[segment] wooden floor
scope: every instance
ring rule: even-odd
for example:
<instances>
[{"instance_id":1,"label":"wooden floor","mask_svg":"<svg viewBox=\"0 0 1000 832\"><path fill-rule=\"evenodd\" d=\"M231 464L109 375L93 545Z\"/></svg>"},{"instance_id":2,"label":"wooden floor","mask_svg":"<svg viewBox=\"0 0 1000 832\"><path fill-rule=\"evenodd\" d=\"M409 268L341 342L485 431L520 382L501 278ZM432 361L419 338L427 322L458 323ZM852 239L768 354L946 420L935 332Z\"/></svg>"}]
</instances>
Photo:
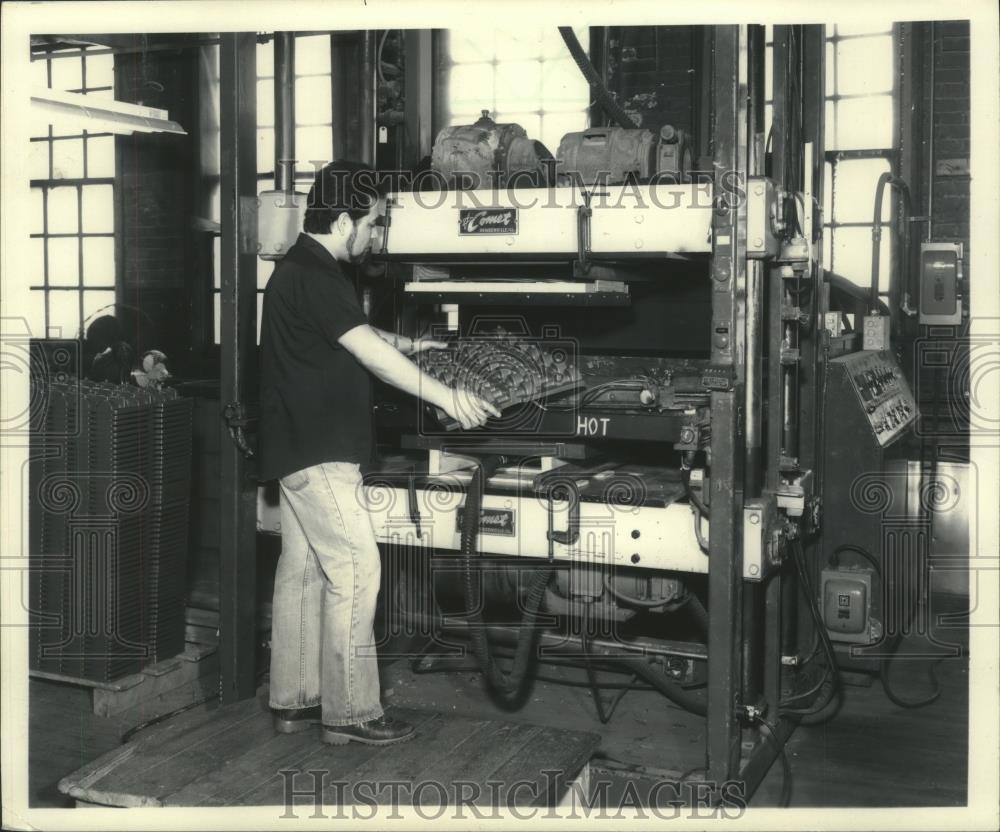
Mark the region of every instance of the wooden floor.
<instances>
[{"instance_id":1,"label":"wooden floor","mask_svg":"<svg viewBox=\"0 0 1000 832\"><path fill-rule=\"evenodd\" d=\"M901 709L887 699L877 679L870 687L846 687L844 707L835 720L823 726L799 726L786 747L793 774L792 807L960 806L967 801L968 663L965 657L942 661L937 669L943 692L936 703L921 709ZM388 705L472 721L499 721L597 733L600 739L593 764L620 772L623 765L632 765L632 780L654 782L658 771L681 771L703 765L704 721L672 706L656 693L641 691L627 693L608 725L600 724L588 689L536 681L527 705L517 712L500 711L484 694L481 675L473 672L414 674L407 662L397 662L384 669L383 694ZM86 692L50 682L31 680L30 787L33 806L72 805L55 787L59 780L119 744L119 727L112 720L92 716ZM898 661L894 674L898 690L915 697L928 690L924 663ZM750 804L754 806L775 805L781 790L781 767L775 764ZM585 677L577 668L545 668L545 673L579 681ZM967 634L961 629L939 630L938 638L967 645ZM963 601L944 599L934 610L962 609Z\"/></svg>"},{"instance_id":2,"label":"wooden floor","mask_svg":"<svg viewBox=\"0 0 1000 832\"><path fill-rule=\"evenodd\" d=\"M371 800L379 804L414 805L453 805L463 796L476 806L555 806L588 762L600 738L596 734L507 721L447 716L427 710L389 709L392 716L415 725L415 738L387 748L353 743L337 747L317 742L318 728L294 734L275 734L265 702L247 700L205 713L184 715L153 727L134 740L108 752L62 780L59 791L88 804L124 807L195 806L283 806L288 792L305 792L294 802L314 812L317 803L324 809ZM312 772L321 772L319 784Z\"/></svg>"}]
</instances>

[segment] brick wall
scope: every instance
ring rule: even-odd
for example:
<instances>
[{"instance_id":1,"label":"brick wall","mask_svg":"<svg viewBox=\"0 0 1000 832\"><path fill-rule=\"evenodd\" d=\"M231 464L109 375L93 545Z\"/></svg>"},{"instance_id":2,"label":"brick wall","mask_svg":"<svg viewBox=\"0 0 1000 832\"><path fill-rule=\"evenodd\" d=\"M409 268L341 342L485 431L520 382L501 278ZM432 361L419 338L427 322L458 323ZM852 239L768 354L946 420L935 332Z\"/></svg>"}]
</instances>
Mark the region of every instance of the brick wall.
<instances>
[{"instance_id":1,"label":"brick wall","mask_svg":"<svg viewBox=\"0 0 1000 832\"><path fill-rule=\"evenodd\" d=\"M194 139L190 136L137 133L117 138L120 246L118 255L123 301L141 310L130 322L131 332L140 351L155 347L167 353L174 365L183 360L191 345L190 284L194 254L191 250L193 206ZM116 64L116 97L121 100L167 110L170 118L192 133L195 121L195 64L193 50L170 50L118 56Z\"/></svg>"},{"instance_id":2,"label":"brick wall","mask_svg":"<svg viewBox=\"0 0 1000 832\"><path fill-rule=\"evenodd\" d=\"M936 162L933 177L933 239L943 241L963 242L968 252L970 207L969 202L970 110L970 61L969 26L967 21L948 21L935 25L934 72L934 154Z\"/></svg>"}]
</instances>

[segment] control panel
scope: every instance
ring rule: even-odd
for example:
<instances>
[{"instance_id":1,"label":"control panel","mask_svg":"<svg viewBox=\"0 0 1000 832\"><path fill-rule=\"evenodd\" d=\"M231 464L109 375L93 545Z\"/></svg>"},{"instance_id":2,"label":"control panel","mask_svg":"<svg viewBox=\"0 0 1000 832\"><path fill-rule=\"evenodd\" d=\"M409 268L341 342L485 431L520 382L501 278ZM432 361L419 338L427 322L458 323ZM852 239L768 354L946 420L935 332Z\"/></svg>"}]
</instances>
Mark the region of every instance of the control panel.
<instances>
[{"instance_id":1,"label":"control panel","mask_svg":"<svg viewBox=\"0 0 1000 832\"><path fill-rule=\"evenodd\" d=\"M841 364L857 394L868 423L878 444L884 447L896 439L917 419L917 407L911 391L900 369L891 353L887 351L870 352L863 351L834 359L830 364Z\"/></svg>"}]
</instances>

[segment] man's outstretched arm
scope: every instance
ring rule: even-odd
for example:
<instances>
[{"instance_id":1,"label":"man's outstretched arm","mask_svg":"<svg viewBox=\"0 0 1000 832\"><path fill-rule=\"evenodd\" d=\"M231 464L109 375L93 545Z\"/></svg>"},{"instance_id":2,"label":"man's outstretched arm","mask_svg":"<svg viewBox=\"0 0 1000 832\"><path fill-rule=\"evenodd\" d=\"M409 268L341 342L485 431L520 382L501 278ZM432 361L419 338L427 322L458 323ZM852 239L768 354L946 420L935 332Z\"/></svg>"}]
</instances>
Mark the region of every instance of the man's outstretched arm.
<instances>
[{"instance_id":1,"label":"man's outstretched arm","mask_svg":"<svg viewBox=\"0 0 1000 832\"><path fill-rule=\"evenodd\" d=\"M500 417L500 413L494 406L472 393L461 388L453 389L424 373L379 335L375 329L366 324L354 327L343 334L338 340L363 366L381 380L442 409L466 429L482 425L490 415Z\"/></svg>"},{"instance_id":2,"label":"man's outstretched arm","mask_svg":"<svg viewBox=\"0 0 1000 832\"><path fill-rule=\"evenodd\" d=\"M428 349L445 349L449 345L445 342L424 338L415 339L399 334L385 331L375 327L370 328L382 339L404 355L412 355Z\"/></svg>"}]
</instances>

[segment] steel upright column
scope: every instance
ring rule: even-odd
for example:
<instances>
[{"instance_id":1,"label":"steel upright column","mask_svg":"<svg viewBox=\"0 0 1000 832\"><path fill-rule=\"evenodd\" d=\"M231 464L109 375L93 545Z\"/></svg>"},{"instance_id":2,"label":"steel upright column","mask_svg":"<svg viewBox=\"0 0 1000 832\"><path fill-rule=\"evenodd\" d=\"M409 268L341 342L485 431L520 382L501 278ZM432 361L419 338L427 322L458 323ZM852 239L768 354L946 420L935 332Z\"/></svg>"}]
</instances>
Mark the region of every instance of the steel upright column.
<instances>
[{"instance_id":1,"label":"steel upright column","mask_svg":"<svg viewBox=\"0 0 1000 832\"><path fill-rule=\"evenodd\" d=\"M747 63L748 33L747 26L722 26L715 28L713 61L714 167L712 286L712 336L711 361L717 378L728 378L711 393L712 432L709 576L708 739L708 780L720 783L732 778L738 769L740 753L740 727L735 710L741 694L742 606L741 546L743 441L742 388L745 378L745 343L746 205L741 193L746 184L747 136Z\"/></svg>"},{"instance_id":2,"label":"steel upright column","mask_svg":"<svg viewBox=\"0 0 1000 832\"><path fill-rule=\"evenodd\" d=\"M825 375L825 309L822 288L822 255L823 251L822 222L816 222L816 236L810 228L803 231L811 235L816 266L812 276L812 318L801 345L800 446L799 456L801 468L814 470L814 482L818 485L822 480L820 444L821 400L820 381ZM819 220L819 207L824 205L825 167L825 28L822 24L803 26L802 139L810 149L810 157L803 160L804 190L811 195L817 207L813 214Z\"/></svg>"},{"instance_id":3,"label":"steel upright column","mask_svg":"<svg viewBox=\"0 0 1000 832\"><path fill-rule=\"evenodd\" d=\"M221 241L221 403L243 404L255 379L256 285L256 38L254 33L226 33L221 35L220 56ZM221 430L220 557L220 633L221 697L224 704L250 697L255 694L256 482L250 464L231 439L226 424Z\"/></svg>"}]
</instances>

